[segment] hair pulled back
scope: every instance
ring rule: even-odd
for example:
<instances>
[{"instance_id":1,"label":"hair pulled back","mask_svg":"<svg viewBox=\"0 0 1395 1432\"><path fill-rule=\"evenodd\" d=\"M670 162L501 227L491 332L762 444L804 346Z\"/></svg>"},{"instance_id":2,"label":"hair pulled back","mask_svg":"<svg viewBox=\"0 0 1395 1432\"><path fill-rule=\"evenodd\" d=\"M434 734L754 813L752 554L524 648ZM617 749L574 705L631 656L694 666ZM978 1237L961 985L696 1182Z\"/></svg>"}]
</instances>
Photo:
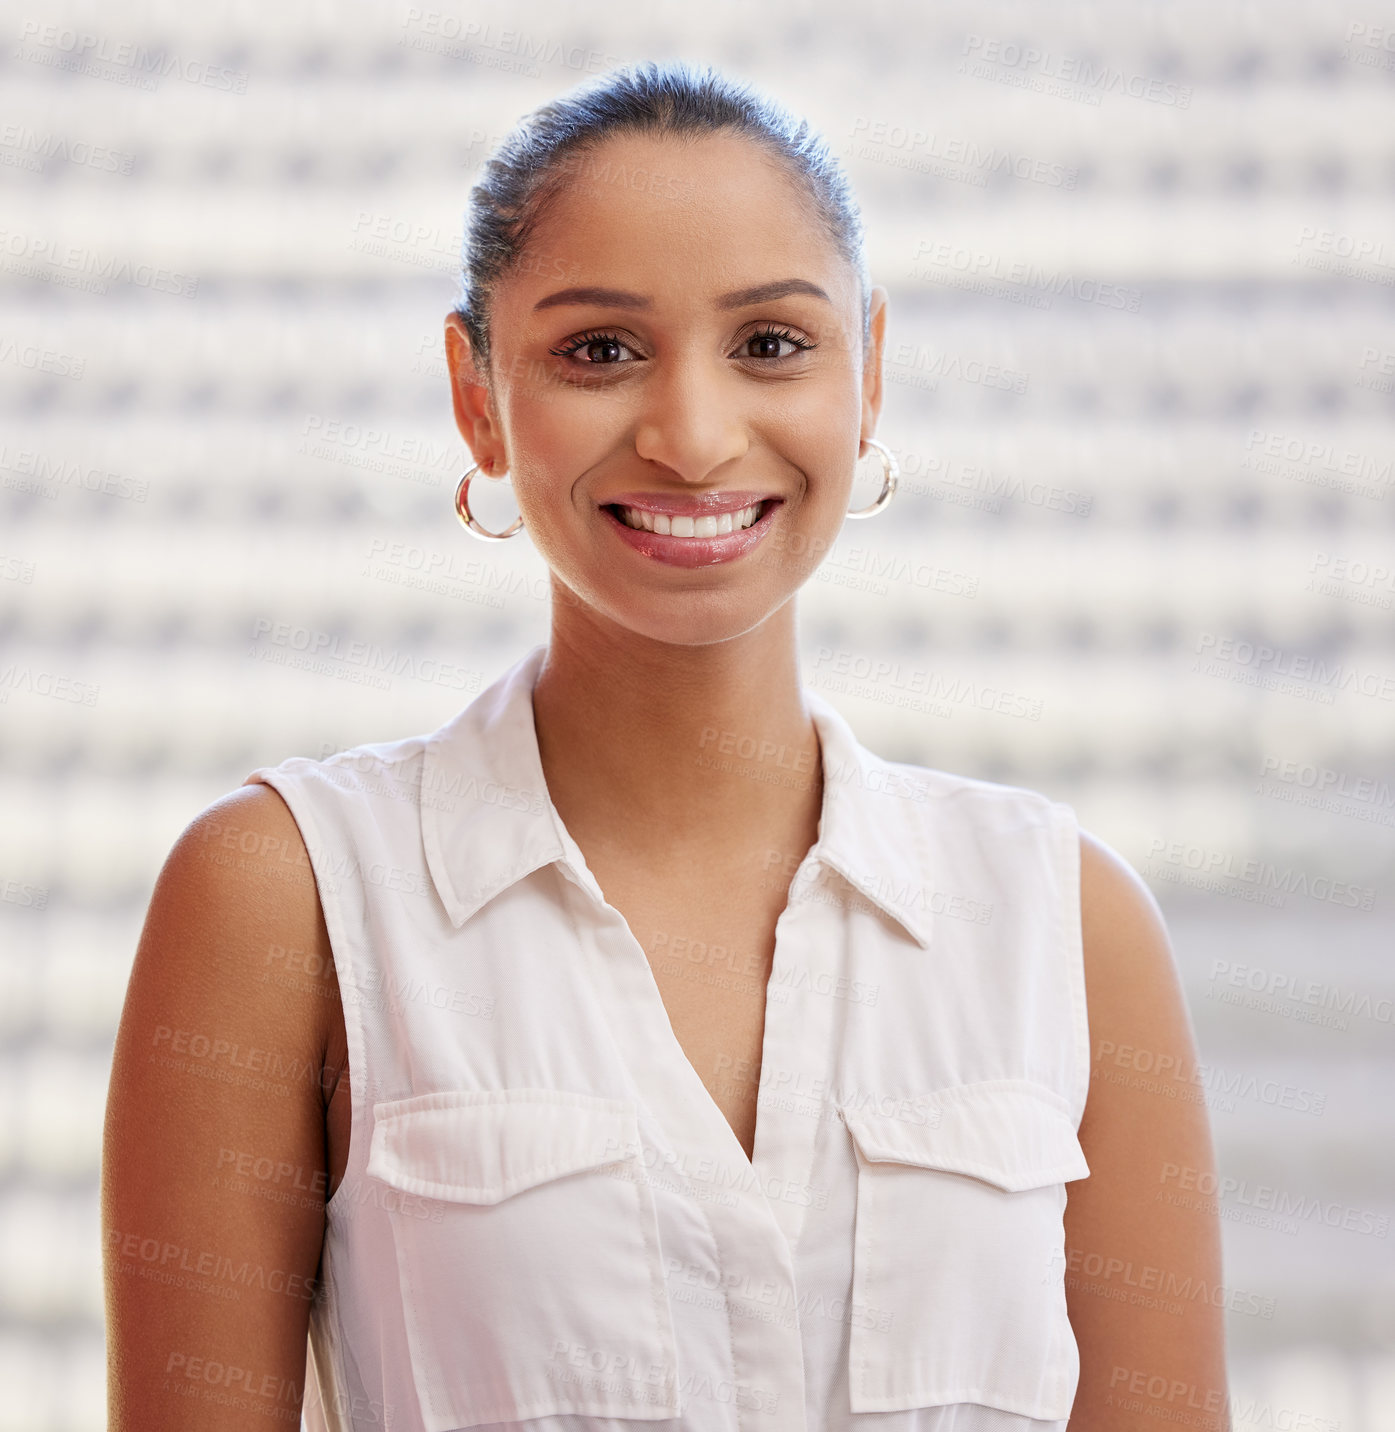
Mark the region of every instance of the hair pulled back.
<instances>
[{"instance_id":1,"label":"hair pulled back","mask_svg":"<svg viewBox=\"0 0 1395 1432\"><path fill-rule=\"evenodd\" d=\"M646 61L614 69L527 114L495 149L470 193L470 213L462 249L461 296L455 307L467 331L476 360L487 372L490 358L489 315L496 283L522 260L533 233L551 201L562 192L584 156L610 138L622 134L681 137L733 133L761 145L800 183L840 254L856 269L861 289L863 344L869 337L870 288L861 215L845 173L825 141L809 124L746 85L732 80L710 65L700 68L685 62Z\"/></svg>"}]
</instances>

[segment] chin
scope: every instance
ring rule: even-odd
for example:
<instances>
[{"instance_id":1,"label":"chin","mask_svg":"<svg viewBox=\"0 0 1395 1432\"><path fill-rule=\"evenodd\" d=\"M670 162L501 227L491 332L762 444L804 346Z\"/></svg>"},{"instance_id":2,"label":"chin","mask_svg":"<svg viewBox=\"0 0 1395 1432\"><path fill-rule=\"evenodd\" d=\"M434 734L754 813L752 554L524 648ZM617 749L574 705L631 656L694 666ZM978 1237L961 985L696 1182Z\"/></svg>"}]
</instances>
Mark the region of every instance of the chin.
<instances>
[{"instance_id":1,"label":"chin","mask_svg":"<svg viewBox=\"0 0 1395 1432\"><path fill-rule=\"evenodd\" d=\"M639 638L661 644L688 647L703 647L735 640L765 623L794 593L775 601L738 600L726 593L676 593L666 600L655 600L652 592L633 597L596 593L596 600L577 599L609 625Z\"/></svg>"}]
</instances>

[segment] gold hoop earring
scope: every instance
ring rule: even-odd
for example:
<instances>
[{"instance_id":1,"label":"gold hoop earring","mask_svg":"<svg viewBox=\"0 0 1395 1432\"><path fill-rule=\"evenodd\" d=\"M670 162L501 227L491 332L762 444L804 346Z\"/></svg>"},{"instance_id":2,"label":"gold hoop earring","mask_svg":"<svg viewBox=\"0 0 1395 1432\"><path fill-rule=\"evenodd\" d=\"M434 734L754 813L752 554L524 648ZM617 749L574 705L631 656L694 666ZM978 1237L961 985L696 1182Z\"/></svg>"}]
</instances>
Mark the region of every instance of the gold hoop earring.
<instances>
[{"instance_id":1,"label":"gold hoop earring","mask_svg":"<svg viewBox=\"0 0 1395 1432\"><path fill-rule=\"evenodd\" d=\"M513 537L524 526L521 514L509 528L502 532L495 532L483 527L474 517L468 505L468 488L473 477L480 471L481 465L477 462L467 470L460 480L455 494L455 511L460 521L470 533L483 540L500 541Z\"/></svg>"},{"instance_id":2,"label":"gold hoop earring","mask_svg":"<svg viewBox=\"0 0 1395 1432\"><path fill-rule=\"evenodd\" d=\"M889 448L877 440L868 438L866 442L877 454L881 460L884 471L884 480L882 489L877 498L869 505L861 509L847 511L846 516L852 518L865 518L875 515L887 506L896 490L899 474L899 464Z\"/></svg>"}]
</instances>

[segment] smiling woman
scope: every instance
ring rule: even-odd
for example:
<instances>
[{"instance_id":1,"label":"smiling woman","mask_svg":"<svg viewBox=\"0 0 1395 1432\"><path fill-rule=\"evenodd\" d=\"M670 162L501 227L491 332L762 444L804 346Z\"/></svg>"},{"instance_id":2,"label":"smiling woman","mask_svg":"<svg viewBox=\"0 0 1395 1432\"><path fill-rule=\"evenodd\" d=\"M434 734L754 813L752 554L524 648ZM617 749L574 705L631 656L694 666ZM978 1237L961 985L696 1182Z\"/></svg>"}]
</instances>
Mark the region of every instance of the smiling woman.
<instances>
[{"instance_id":1,"label":"smiling woman","mask_svg":"<svg viewBox=\"0 0 1395 1432\"><path fill-rule=\"evenodd\" d=\"M241 1398L199 1405L199 1427L247 1427L246 1406L294 1418L302 1402L311 1429L455 1429L528 1423L564 1432L657 1420L689 1432L837 1432L874 1423L902 1432L1021 1432L1227 1425L1216 1212L1158 1194L1170 1168L1204 1187L1213 1167L1204 1107L1091 1075L1091 1047L1147 1049L1195 1065L1191 1031L1159 911L1136 874L1045 794L876 756L799 676L795 598L849 517L879 513L895 493L895 464L876 438L888 296L868 280L856 207L834 160L809 126L713 71L644 64L615 72L531 114L491 158L473 195L462 301L445 323L454 417L476 460L456 494L460 519L481 538L529 534L551 572L551 634L434 733L260 769L194 820L165 863L143 934L116 1050L103 1172L113 1429L187 1428L191 1365L234 1379ZM468 491L478 473L511 476L520 519L501 534L476 522ZM871 450L886 470L877 502L849 514L854 467Z\"/></svg>"}]
</instances>

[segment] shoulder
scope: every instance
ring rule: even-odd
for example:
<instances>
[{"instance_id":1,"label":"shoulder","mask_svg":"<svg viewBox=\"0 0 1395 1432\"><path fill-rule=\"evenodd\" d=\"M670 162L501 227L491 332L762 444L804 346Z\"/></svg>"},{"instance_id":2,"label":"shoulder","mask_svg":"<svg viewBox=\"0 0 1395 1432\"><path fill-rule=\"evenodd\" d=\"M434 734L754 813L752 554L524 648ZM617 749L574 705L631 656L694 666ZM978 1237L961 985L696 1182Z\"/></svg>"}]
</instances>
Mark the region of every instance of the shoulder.
<instances>
[{"instance_id":1,"label":"shoulder","mask_svg":"<svg viewBox=\"0 0 1395 1432\"><path fill-rule=\"evenodd\" d=\"M127 1015L154 1027L229 1038L237 1032L250 1041L301 1049L322 1046L329 1026L325 984L333 978L333 962L315 878L297 822L282 797L267 785L249 784L223 795L200 812L178 836L160 871L146 915L127 996Z\"/></svg>"},{"instance_id":2,"label":"shoulder","mask_svg":"<svg viewBox=\"0 0 1395 1432\"><path fill-rule=\"evenodd\" d=\"M330 1187L326 1161L326 1102L338 1074L333 1029L339 995L315 885L293 817L276 792L256 784L226 794L199 813L177 838L157 878L131 973L114 1049L103 1136L102 1207L109 1341L122 1372L113 1426L187 1425L167 1404L166 1352L170 1347L219 1348L290 1381L304 1365L306 1326L323 1241L323 1200ZM223 1268L277 1269L276 1278L237 1287ZM305 1196L284 1197L286 1170ZM237 1298L209 1298L220 1280ZM162 1250L157 1268L145 1249Z\"/></svg>"},{"instance_id":3,"label":"shoulder","mask_svg":"<svg viewBox=\"0 0 1395 1432\"><path fill-rule=\"evenodd\" d=\"M1194 1163L1205 1155L1206 1117L1197 1082L1199 1067L1195 1038L1182 981L1162 912L1144 880L1116 850L1083 829L1079 834L1082 944L1090 1045L1090 1086L1081 1141L1123 1138L1138 1118L1147 1121L1162 1136L1170 1124L1170 1136L1186 1147Z\"/></svg>"},{"instance_id":4,"label":"shoulder","mask_svg":"<svg viewBox=\"0 0 1395 1432\"><path fill-rule=\"evenodd\" d=\"M1083 828L1078 830L1082 939L1087 986L1091 1003L1092 1026L1117 1015L1125 1004L1135 1005L1143 991L1167 992L1171 1003L1180 998L1180 984L1164 919L1154 895L1137 871L1112 847Z\"/></svg>"},{"instance_id":5,"label":"shoulder","mask_svg":"<svg viewBox=\"0 0 1395 1432\"><path fill-rule=\"evenodd\" d=\"M1100 1039L1122 1043L1138 1037L1157 1045L1191 1046L1180 982L1162 911L1145 881L1117 850L1079 825L1073 806L1034 788L991 781L921 765L883 760L879 764L917 798L901 805L921 812L918 823L947 862L969 855L1013 892L1020 890L1025 872L1030 868L1058 890L1063 910L1078 909L1089 1037L1097 1052Z\"/></svg>"},{"instance_id":6,"label":"shoulder","mask_svg":"<svg viewBox=\"0 0 1395 1432\"><path fill-rule=\"evenodd\" d=\"M1164 1289L1220 1289L1222 1280L1220 1221L1213 1203L1178 1190L1213 1185L1216 1168L1203 1077L1185 997L1161 911L1144 881L1119 853L1090 833L1079 832L1082 937L1090 1045L1088 1094L1077 1133L1090 1176L1070 1183L1065 1214L1065 1284L1069 1316L1080 1348L1081 1382L1071 1423L1082 1416L1090 1427L1116 1426L1109 1369L1146 1366L1164 1347L1168 1366L1189 1385L1224 1389L1224 1299L1164 1293ZM1128 1268L1154 1269L1156 1296L1121 1300Z\"/></svg>"},{"instance_id":7,"label":"shoulder","mask_svg":"<svg viewBox=\"0 0 1395 1432\"><path fill-rule=\"evenodd\" d=\"M909 795L917 803L930 807L954 804L976 812L979 818L987 820L1009 815L1039 819L1044 823L1065 817L1071 809L1063 803L1034 788L984 779L930 766L872 755L868 765L881 784L895 787L899 793Z\"/></svg>"},{"instance_id":8,"label":"shoulder","mask_svg":"<svg viewBox=\"0 0 1395 1432\"><path fill-rule=\"evenodd\" d=\"M172 910L191 902L208 914L243 908L250 894L259 896L256 907L246 906L246 918L305 922L319 905L300 827L283 797L268 784L248 783L220 797L205 808L186 826L175 842L159 875L152 908Z\"/></svg>"},{"instance_id":9,"label":"shoulder","mask_svg":"<svg viewBox=\"0 0 1395 1432\"><path fill-rule=\"evenodd\" d=\"M873 768L886 792L906 798L881 803L877 818L898 816L918 846L924 843L943 861L971 860L1005 881L1033 866L1047 883L1074 885L1078 871L1076 818L1072 806L1031 787L997 782L913 763L881 761Z\"/></svg>"},{"instance_id":10,"label":"shoulder","mask_svg":"<svg viewBox=\"0 0 1395 1432\"><path fill-rule=\"evenodd\" d=\"M364 743L320 757L292 756L273 766L261 766L249 774L242 790L272 788L283 800L313 847L320 820L340 823L371 811L374 823L392 822L393 812L405 814L420 802L429 757L440 735L440 731L377 743Z\"/></svg>"}]
</instances>

